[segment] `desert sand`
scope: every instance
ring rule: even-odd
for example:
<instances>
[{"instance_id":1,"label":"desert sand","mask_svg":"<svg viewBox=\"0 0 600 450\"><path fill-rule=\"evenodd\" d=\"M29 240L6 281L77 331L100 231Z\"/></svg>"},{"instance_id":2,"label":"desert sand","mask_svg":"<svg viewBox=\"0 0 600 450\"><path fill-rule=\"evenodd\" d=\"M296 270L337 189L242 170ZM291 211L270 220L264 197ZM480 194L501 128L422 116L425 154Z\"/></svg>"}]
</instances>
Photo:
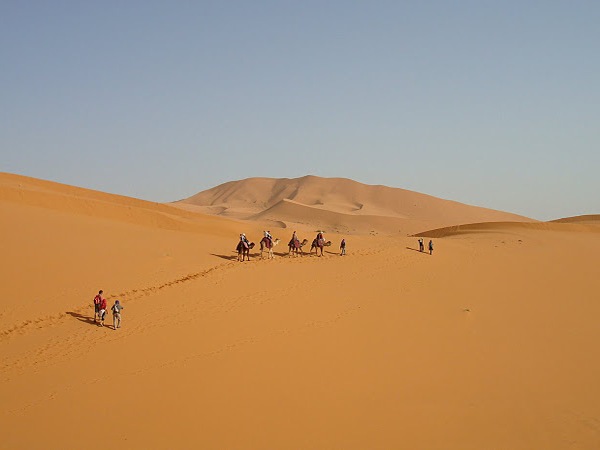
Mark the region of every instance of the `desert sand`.
<instances>
[{"instance_id":1,"label":"desert sand","mask_svg":"<svg viewBox=\"0 0 600 450\"><path fill-rule=\"evenodd\" d=\"M122 448L293 449L600 449L600 338L599 215L542 223L507 213L477 208L406 191L366 187L348 180L308 178L310 190L297 189L303 181L256 179L230 185L230 192L204 192L191 201L165 205L9 174L0 174L1 273L0 294L0 449ZM260 259L254 250L251 262L238 263L233 250L242 231L257 243L266 225L284 242L275 248L275 260ZM322 256L288 257L285 245L293 231L311 240L319 228L333 243ZM92 298L102 288L111 306L116 298L124 304L122 329L94 325ZM433 255L417 251L417 235L434 241ZM340 238L347 239L347 256L338 256Z\"/></svg>"}]
</instances>

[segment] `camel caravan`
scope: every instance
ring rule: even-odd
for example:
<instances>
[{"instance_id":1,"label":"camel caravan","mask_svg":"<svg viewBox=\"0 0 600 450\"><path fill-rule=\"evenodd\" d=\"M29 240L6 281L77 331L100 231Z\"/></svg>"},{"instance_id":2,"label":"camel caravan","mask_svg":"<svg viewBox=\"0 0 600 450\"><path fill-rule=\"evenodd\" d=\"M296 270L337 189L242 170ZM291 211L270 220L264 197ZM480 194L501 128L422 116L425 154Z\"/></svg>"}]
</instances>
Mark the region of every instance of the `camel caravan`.
<instances>
[{"instance_id":1,"label":"camel caravan","mask_svg":"<svg viewBox=\"0 0 600 450\"><path fill-rule=\"evenodd\" d=\"M280 239L274 239L269 231L263 231L264 235L260 242L260 256L263 260L263 254L266 250L268 259L274 259L274 247L279 244ZM241 262L246 260L250 261L250 251L255 247L255 243L248 240L243 232L235 250L238 255L237 260ZM288 244L288 255L294 257L305 255L303 248L310 242L306 239L300 241L295 230ZM311 245L309 254L312 255L313 249L318 257L323 256L325 247L331 246L331 241L325 241L322 231L318 231L317 235Z\"/></svg>"}]
</instances>

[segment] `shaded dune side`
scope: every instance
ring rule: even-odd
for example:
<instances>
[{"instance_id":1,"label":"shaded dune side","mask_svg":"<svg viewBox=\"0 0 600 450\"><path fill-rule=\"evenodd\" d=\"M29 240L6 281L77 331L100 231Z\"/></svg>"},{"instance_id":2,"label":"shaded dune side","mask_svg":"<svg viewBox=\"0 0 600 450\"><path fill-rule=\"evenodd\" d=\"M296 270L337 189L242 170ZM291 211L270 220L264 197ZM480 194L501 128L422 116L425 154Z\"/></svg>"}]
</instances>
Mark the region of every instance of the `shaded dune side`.
<instances>
[{"instance_id":1,"label":"shaded dune side","mask_svg":"<svg viewBox=\"0 0 600 450\"><path fill-rule=\"evenodd\" d=\"M564 218L553 220L549 222L553 223L570 223L581 224L600 225L600 214L593 215L583 215Z\"/></svg>"},{"instance_id":2,"label":"shaded dune side","mask_svg":"<svg viewBox=\"0 0 600 450\"><path fill-rule=\"evenodd\" d=\"M600 233L600 227L592 225L584 225L577 223L536 222L526 223L528 222L488 222L484 223L477 223L458 225L430 230L413 235L419 237L441 238L460 235L484 233L504 233L522 230L531 230L569 232L587 232Z\"/></svg>"},{"instance_id":3,"label":"shaded dune side","mask_svg":"<svg viewBox=\"0 0 600 450\"><path fill-rule=\"evenodd\" d=\"M55 211L106 219L138 225L180 231L196 232L208 228L213 229L215 224L220 220L209 215L203 215L159 203L151 202L124 196L111 194L13 174L0 173L0 201L48 209Z\"/></svg>"},{"instance_id":4,"label":"shaded dune side","mask_svg":"<svg viewBox=\"0 0 600 450\"><path fill-rule=\"evenodd\" d=\"M370 215L352 215L309 206L285 199L268 209L247 219L252 221L261 222L269 221L283 223L277 219L285 218L285 226L295 225L322 230L327 232L346 233L364 233L375 232L394 233L398 232L410 233L424 228L426 222L416 220Z\"/></svg>"}]
</instances>

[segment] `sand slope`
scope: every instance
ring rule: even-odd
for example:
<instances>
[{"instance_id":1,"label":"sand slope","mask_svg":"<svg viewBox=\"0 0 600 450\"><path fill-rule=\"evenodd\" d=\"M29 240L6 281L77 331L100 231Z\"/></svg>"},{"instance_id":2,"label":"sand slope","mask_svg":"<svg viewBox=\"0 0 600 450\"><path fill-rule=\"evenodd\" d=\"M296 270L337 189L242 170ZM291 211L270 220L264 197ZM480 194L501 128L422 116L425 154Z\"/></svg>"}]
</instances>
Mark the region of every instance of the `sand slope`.
<instances>
[{"instance_id":1,"label":"sand slope","mask_svg":"<svg viewBox=\"0 0 600 450\"><path fill-rule=\"evenodd\" d=\"M552 221L558 223L577 223L595 225L600 225L600 215L580 215L582 216L577 216L559 219Z\"/></svg>"},{"instance_id":2,"label":"sand slope","mask_svg":"<svg viewBox=\"0 0 600 450\"><path fill-rule=\"evenodd\" d=\"M588 220L557 220L549 222L535 222L531 223L521 222L490 222L458 225L454 226L425 231L415 234L415 236L441 238L464 234L489 233L494 233L513 234L525 230L554 231L600 233L600 227L594 221Z\"/></svg>"},{"instance_id":3,"label":"sand slope","mask_svg":"<svg viewBox=\"0 0 600 450\"><path fill-rule=\"evenodd\" d=\"M3 253L0 298L0 427L3 433L0 448L111 448L348 449L595 449L600 447L600 393L595 387L600 376L598 315L600 235L593 226L570 224L473 224L460 229L422 233L434 237L434 255L416 252L416 237L348 236L348 256L341 258L336 253L341 234L327 233L334 243L322 257L287 258L278 246L275 260L232 261L232 238L241 226L258 235L261 227L143 202L49 183L37 199L36 184L20 178L23 201L13 192L0 199ZM120 331L93 325L91 299L99 287L126 305ZM157 219L168 214L168 223Z\"/></svg>"},{"instance_id":4,"label":"sand slope","mask_svg":"<svg viewBox=\"0 0 600 450\"><path fill-rule=\"evenodd\" d=\"M191 213L168 206L10 174L0 174L0 233L2 237L2 257L0 266L4 281L0 286L1 309L0 314L0 335L26 327L36 327L38 321L53 320L64 314L67 309L78 310L89 303L90 295L99 289L110 289L110 296L136 288L152 286L189 273L196 273L212 266L216 257L212 255L234 249L240 230L252 234L252 227L221 218ZM260 235L257 226L254 235Z\"/></svg>"},{"instance_id":5,"label":"sand slope","mask_svg":"<svg viewBox=\"0 0 600 450\"><path fill-rule=\"evenodd\" d=\"M343 178L322 178L314 176L307 176L300 178L290 179L252 178L223 184L175 203L183 208L193 208L204 213L254 220L274 220L290 226L310 222L328 230L339 230L348 233L362 233L372 231L409 234L426 229L465 223L495 221L533 221L527 218L509 213L471 206L402 189L367 185Z\"/></svg>"}]
</instances>

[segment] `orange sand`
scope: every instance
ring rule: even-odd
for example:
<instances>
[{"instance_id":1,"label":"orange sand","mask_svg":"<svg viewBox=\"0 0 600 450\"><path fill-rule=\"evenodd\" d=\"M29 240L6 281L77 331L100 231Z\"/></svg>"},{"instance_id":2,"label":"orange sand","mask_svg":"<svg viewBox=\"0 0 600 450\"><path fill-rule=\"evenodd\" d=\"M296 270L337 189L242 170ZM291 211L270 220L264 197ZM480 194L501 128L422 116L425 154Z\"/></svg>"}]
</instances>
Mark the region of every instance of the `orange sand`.
<instances>
[{"instance_id":1,"label":"orange sand","mask_svg":"<svg viewBox=\"0 0 600 450\"><path fill-rule=\"evenodd\" d=\"M185 448L502 449L600 449L600 365L599 358L600 225L595 221L514 224L494 212L480 221L497 222L436 229L462 216L448 204L443 217L417 217L421 222L443 224L417 230L436 244L433 256L416 251L418 238L392 232L379 203L362 207L378 213L373 230L346 236L348 255L340 258L336 252L342 235L326 229L326 237L334 242L323 257L288 258L283 247L293 230L272 227L271 232L285 242L275 249L276 259L237 263L232 251L242 230L257 243L266 221L246 222L0 173L0 218L2 241L0 331L0 449L50 448ZM124 305L123 328L116 331L91 324L91 299L101 287L112 303L118 297ZM280 226L298 226L299 236L311 239L323 213L340 211L304 207L303 224L279 217ZM360 230L363 217L345 212L343 227ZM322 205L330 203L324 186Z\"/></svg>"}]
</instances>

